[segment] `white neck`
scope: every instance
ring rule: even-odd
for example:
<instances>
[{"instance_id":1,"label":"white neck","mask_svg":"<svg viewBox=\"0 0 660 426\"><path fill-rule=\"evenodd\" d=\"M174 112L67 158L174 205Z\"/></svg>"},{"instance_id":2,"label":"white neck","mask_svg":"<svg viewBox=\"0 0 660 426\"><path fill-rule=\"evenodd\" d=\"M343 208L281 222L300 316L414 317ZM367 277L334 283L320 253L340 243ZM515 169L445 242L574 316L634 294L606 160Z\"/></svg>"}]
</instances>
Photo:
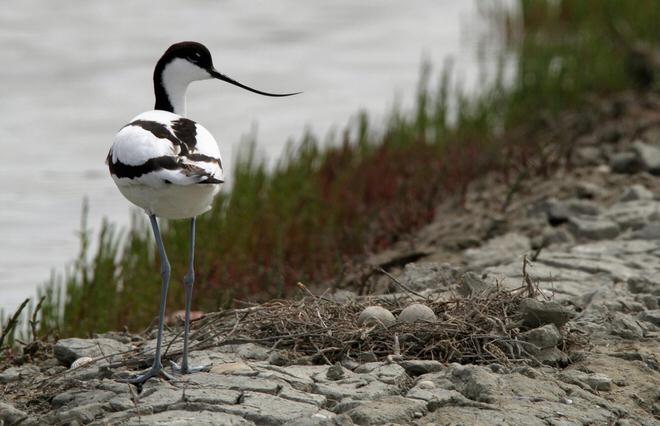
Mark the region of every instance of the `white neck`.
<instances>
[{"instance_id":1,"label":"white neck","mask_svg":"<svg viewBox=\"0 0 660 426\"><path fill-rule=\"evenodd\" d=\"M186 116L186 91L191 81L189 74L189 69L190 65L187 61L180 59L175 59L166 66L162 73L162 84L176 115Z\"/></svg>"}]
</instances>

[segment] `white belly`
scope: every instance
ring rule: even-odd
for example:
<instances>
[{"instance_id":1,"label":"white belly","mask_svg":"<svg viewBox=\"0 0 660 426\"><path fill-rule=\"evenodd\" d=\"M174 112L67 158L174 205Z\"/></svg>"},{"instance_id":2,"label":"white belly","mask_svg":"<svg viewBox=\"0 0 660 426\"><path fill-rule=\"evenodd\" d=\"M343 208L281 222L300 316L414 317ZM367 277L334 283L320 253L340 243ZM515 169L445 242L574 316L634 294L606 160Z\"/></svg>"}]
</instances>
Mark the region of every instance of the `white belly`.
<instances>
[{"instance_id":1,"label":"white belly","mask_svg":"<svg viewBox=\"0 0 660 426\"><path fill-rule=\"evenodd\" d=\"M159 217L170 219L182 219L195 217L211 209L213 199L219 191L219 184L200 184L184 186L174 185L166 185L156 188L149 186L137 184L117 185L120 191L129 201L145 210L149 215L153 214Z\"/></svg>"}]
</instances>

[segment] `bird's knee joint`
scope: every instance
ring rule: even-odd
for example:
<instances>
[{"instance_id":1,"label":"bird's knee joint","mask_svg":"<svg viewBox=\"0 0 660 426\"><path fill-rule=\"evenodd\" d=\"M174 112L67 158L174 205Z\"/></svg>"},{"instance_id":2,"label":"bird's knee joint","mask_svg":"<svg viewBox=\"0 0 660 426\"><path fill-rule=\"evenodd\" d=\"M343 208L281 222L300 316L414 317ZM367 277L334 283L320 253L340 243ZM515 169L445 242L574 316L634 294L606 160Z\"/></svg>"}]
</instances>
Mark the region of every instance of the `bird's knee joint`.
<instances>
[{"instance_id":1,"label":"bird's knee joint","mask_svg":"<svg viewBox=\"0 0 660 426\"><path fill-rule=\"evenodd\" d=\"M183 282L185 286L192 286L194 282L194 273L189 273L185 275L184 278Z\"/></svg>"},{"instance_id":2,"label":"bird's knee joint","mask_svg":"<svg viewBox=\"0 0 660 426\"><path fill-rule=\"evenodd\" d=\"M169 280L171 269L169 264L168 263L161 265L161 275L164 280Z\"/></svg>"}]
</instances>

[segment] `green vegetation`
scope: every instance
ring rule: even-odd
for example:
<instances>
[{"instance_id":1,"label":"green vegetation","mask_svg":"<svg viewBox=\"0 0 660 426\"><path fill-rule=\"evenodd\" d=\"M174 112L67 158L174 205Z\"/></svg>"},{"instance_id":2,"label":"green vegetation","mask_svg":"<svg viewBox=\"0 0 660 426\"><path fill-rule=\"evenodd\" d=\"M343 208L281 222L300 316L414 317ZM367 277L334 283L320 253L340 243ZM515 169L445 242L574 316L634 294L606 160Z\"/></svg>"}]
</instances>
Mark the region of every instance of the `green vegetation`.
<instances>
[{"instance_id":1,"label":"green vegetation","mask_svg":"<svg viewBox=\"0 0 660 426\"><path fill-rule=\"evenodd\" d=\"M197 275L192 308L210 312L239 300L251 300L288 295L298 281L312 284L330 282L353 268L365 254L379 251L432 219L436 202L445 194L460 194L473 178L492 172L514 177L521 173L544 173L558 164L537 154L543 151L530 133L542 127L548 117L568 108L577 108L587 97L632 88L651 90L653 70L647 72L646 46L657 46L660 41L660 3L653 0L630 2L611 0L519 0L516 14L495 6L486 10L503 45L497 56L514 59L515 76L504 82L504 58L498 71L474 98L457 93L448 67L441 74L437 90L430 91L430 68L424 67L418 89L416 108L411 113L393 112L385 124L371 124L366 113L360 113L343 134L324 147L312 133L290 147L271 171L256 156L253 141L233 170L231 192L220 195L212 211L198 218ZM109 223L103 223L96 252L90 254L88 233L83 221L80 255L62 281L52 280L43 290L41 333L55 330L61 335L80 335L125 327L136 331L150 323L156 314L160 287L157 254L145 219L137 214L130 228L120 233ZM174 268L168 303L169 313L183 306L182 278L185 271L188 222L178 221L166 224L163 238ZM63 301L57 296L60 285L65 289Z\"/></svg>"}]
</instances>

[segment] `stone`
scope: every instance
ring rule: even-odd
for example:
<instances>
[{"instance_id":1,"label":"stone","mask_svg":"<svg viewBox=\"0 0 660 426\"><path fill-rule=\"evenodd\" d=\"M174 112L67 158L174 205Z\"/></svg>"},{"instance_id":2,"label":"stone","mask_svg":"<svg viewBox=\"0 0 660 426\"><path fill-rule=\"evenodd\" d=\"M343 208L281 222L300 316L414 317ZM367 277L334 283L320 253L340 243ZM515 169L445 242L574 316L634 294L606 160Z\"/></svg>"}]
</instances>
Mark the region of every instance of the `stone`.
<instances>
[{"instance_id":1,"label":"stone","mask_svg":"<svg viewBox=\"0 0 660 426\"><path fill-rule=\"evenodd\" d=\"M545 365L557 367L562 367L568 365L570 361L569 356L556 347L542 349L533 355L536 360Z\"/></svg>"},{"instance_id":2,"label":"stone","mask_svg":"<svg viewBox=\"0 0 660 426\"><path fill-rule=\"evenodd\" d=\"M655 221L644 224L642 228L634 230L630 235L631 240L632 239L647 240L656 241L660 240L660 222Z\"/></svg>"},{"instance_id":3,"label":"stone","mask_svg":"<svg viewBox=\"0 0 660 426\"><path fill-rule=\"evenodd\" d=\"M404 368L407 374L414 377L424 374L432 373L441 371L444 367L443 363L433 360L404 360L397 363Z\"/></svg>"},{"instance_id":4,"label":"stone","mask_svg":"<svg viewBox=\"0 0 660 426\"><path fill-rule=\"evenodd\" d=\"M553 324L559 328L575 316L574 312L556 302L539 301L531 298L525 298L521 303L519 307L519 314L521 315L524 325L530 328L536 328L546 324Z\"/></svg>"},{"instance_id":5,"label":"stone","mask_svg":"<svg viewBox=\"0 0 660 426\"><path fill-rule=\"evenodd\" d=\"M619 152L611 156L609 160L609 166L612 172L622 174L634 174L639 172L643 170L644 166L638 156L633 152Z\"/></svg>"},{"instance_id":6,"label":"stone","mask_svg":"<svg viewBox=\"0 0 660 426\"><path fill-rule=\"evenodd\" d=\"M419 262L417 263L410 263L406 265L399 280L415 291L422 291L427 289L440 290L445 290L453 287L458 282L459 272L456 268L448 264L431 262Z\"/></svg>"},{"instance_id":7,"label":"stone","mask_svg":"<svg viewBox=\"0 0 660 426\"><path fill-rule=\"evenodd\" d=\"M290 359L284 354L279 351L275 351L270 354L268 358L268 362L273 365L281 366L285 366L289 364L290 363Z\"/></svg>"},{"instance_id":8,"label":"stone","mask_svg":"<svg viewBox=\"0 0 660 426\"><path fill-rule=\"evenodd\" d=\"M644 330L635 319L625 314L618 312L614 312L614 317L610 323L610 331L612 335L620 336L625 339L641 339L644 335Z\"/></svg>"},{"instance_id":9,"label":"stone","mask_svg":"<svg viewBox=\"0 0 660 426\"><path fill-rule=\"evenodd\" d=\"M603 160L601 149L594 146L584 146L582 147L578 147L575 151L573 160L576 164L588 166L592 166L602 164Z\"/></svg>"},{"instance_id":10,"label":"stone","mask_svg":"<svg viewBox=\"0 0 660 426\"><path fill-rule=\"evenodd\" d=\"M275 395L266 394L258 392L244 391L238 404L230 404L218 406L224 412L236 415L260 425L279 425L300 418L309 418L317 414L330 418L335 417L334 413L320 409L315 405L289 400L284 400Z\"/></svg>"},{"instance_id":11,"label":"stone","mask_svg":"<svg viewBox=\"0 0 660 426\"><path fill-rule=\"evenodd\" d=\"M427 412L426 405L423 401L397 396L387 396L361 404L346 413L355 424L362 425L408 424L409 424L417 417L421 417L416 413L424 414Z\"/></svg>"},{"instance_id":12,"label":"stone","mask_svg":"<svg viewBox=\"0 0 660 426\"><path fill-rule=\"evenodd\" d=\"M490 266L501 264L521 256L530 250L531 246L530 239L524 235L517 233L510 233L492 239L488 241L480 247L468 249L464 251L464 255L468 263L475 268L484 268Z\"/></svg>"},{"instance_id":13,"label":"stone","mask_svg":"<svg viewBox=\"0 0 660 426\"><path fill-rule=\"evenodd\" d=\"M652 310L647 310L643 312L639 315L640 320L648 322L658 327L660 327L660 309L654 309Z\"/></svg>"},{"instance_id":14,"label":"stone","mask_svg":"<svg viewBox=\"0 0 660 426\"><path fill-rule=\"evenodd\" d=\"M343 379L345 375L344 370L341 364L336 362L333 366L329 367L326 373L326 378L329 380L338 380Z\"/></svg>"},{"instance_id":15,"label":"stone","mask_svg":"<svg viewBox=\"0 0 660 426\"><path fill-rule=\"evenodd\" d=\"M500 385L500 379L485 367L473 365L467 365L451 364L448 370L448 376L452 382L456 385L458 391L467 398L473 401L491 403L495 400L495 396Z\"/></svg>"},{"instance_id":16,"label":"stone","mask_svg":"<svg viewBox=\"0 0 660 426\"><path fill-rule=\"evenodd\" d=\"M613 239L621 232L620 228L618 224L608 219L583 217L571 217L568 221L568 228L575 237L594 240Z\"/></svg>"},{"instance_id":17,"label":"stone","mask_svg":"<svg viewBox=\"0 0 660 426\"><path fill-rule=\"evenodd\" d=\"M660 148L645 143L641 141L635 141L632 145L632 149L643 169L654 175L660 174Z\"/></svg>"},{"instance_id":18,"label":"stone","mask_svg":"<svg viewBox=\"0 0 660 426\"><path fill-rule=\"evenodd\" d=\"M562 339L561 334L555 324L547 324L520 334L520 338L525 341L534 345L539 349L543 349L557 346L557 345Z\"/></svg>"},{"instance_id":19,"label":"stone","mask_svg":"<svg viewBox=\"0 0 660 426\"><path fill-rule=\"evenodd\" d=\"M35 366L31 364L27 364L22 366L10 367L4 370L0 375L0 383L6 384L20 380L24 378L28 378L36 376L40 373L39 369Z\"/></svg>"},{"instance_id":20,"label":"stone","mask_svg":"<svg viewBox=\"0 0 660 426\"><path fill-rule=\"evenodd\" d=\"M600 186L592 182L585 181L581 181L576 183L575 187L575 191L578 198L583 199L591 199L603 197L607 195L607 190Z\"/></svg>"},{"instance_id":21,"label":"stone","mask_svg":"<svg viewBox=\"0 0 660 426\"><path fill-rule=\"evenodd\" d=\"M127 422L122 424L133 426L185 426L189 425L210 426L220 425L235 426L247 426L256 424L251 421L241 418L240 416L221 412L207 411L168 410L163 412L142 416L134 416Z\"/></svg>"},{"instance_id":22,"label":"stone","mask_svg":"<svg viewBox=\"0 0 660 426\"><path fill-rule=\"evenodd\" d=\"M484 295L484 293L491 291L494 287L487 283L480 277L480 276L473 272L467 272L461 276L457 290L461 296L466 297Z\"/></svg>"},{"instance_id":23,"label":"stone","mask_svg":"<svg viewBox=\"0 0 660 426\"><path fill-rule=\"evenodd\" d=\"M235 362L230 362L217 364L213 364L209 372L212 374L249 374L255 372L249 365L242 361Z\"/></svg>"},{"instance_id":24,"label":"stone","mask_svg":"<svg viewBox=\"0 0 660 426\"><path fill-rule=\"evenodd\" d=\"M608 219L617 223L621 229L629 229L627 228L637 229L641 228L651 221L651 219L660 209L660 202L653 200L634 200L623 203L616 203L606 210L600 217L603 219Z\"/></svg>"},{"instance_id":25,"label":"stone","mask_svg":"<svg viewBox=\"0 0 660 426\"><path fill-rule=\"evenodd\" d=\"M357 377L352 377L336 381L332 381L315 383L312 387L312 392L323 395L333 400L341 400L345 398L349 398L353 400L371 400L383 396L400 394L400 388L396 385L387 384L369 375L360 375Z\"/></svg>"},{"instance_id":26,"label":"stone","mask_svg":"<svg viewBox=\"0 0 660 426\"><path fill-rule=\"evenodd\" d=\"M654 198L654 194L644 186L639 184L637 184L626 188L618 201L625 202L639 200L651 200Z\"/></svg>"},{"instance_id":27,"label":"stone","mask_svg":"<svg viewBox=\"0 0 660 426\"><path fill-rule=\"evenodd\" d=\"M362 365L355 369L355 373L363 375L368 375L375 378L383 383L397 385L401 384L409 379L404 368L396 363L376 362L371 362Z\"/></svg>"},{"instance_id":28,"label":"stone","mask_svg":"<svg viewBox=\"0 0 660 426\"><path fill-rule=\"evenodd\" d=\"M585 389L591 389L599 391L609 391L612 387L612 379L603 374L593 373L587 373L574 369L570 370L565 370L559 374L558 378L566 383L574 384Z\"/></svg>"},{"instance_id":29,"label":"stone","mask_svg":"<svg viewBox=\"0 0 660 426\"><path fill-rule=\"evenodd\" d=\"M223 346L223 350L232 352L234 353L243 359L261 361L267 360L270 355L270 349L266 347L252 343L242 343L244 344L227 345Z\"/></svg>"},{"instance_id":30,"label":"stone","mask_svg":"<svg viewBox=\"0 0 660 426\"><path fill-rule=\"evenodd\" d=\"M284 426L350 426L355 425L351 419L348 415L343 414L338 416L333 417L329 417L319 413L317 413L309 417L305 417L292 420L284 424Z\"/></svg>"},{"instance_id":31,"label":"stone","mask_svg":"<svg viewBox=\"0 0 660 426\"><path fill-rule=\"evenodd\" d=\"M16 408L12 405L8 403L0 401L0 424L13 425L17 425L25 421L29 417L28 414Z\"/></svg>"},{"instance_id":32,"label":"stone","mask_svg":"<svg viewBox=\"0 0 660 426\"><path fill-rule=\"evenodd\" d=\"M437 320L437 316L435 314L432 309L425 305L420 303L413 303L408 306L402 310L398 317L398 323L412 323L420 321L432 322Z\"/></svg>"},{"instance_id":33,"label":"stone","mask_svg":"<svg viewBox=\"0 0 660 426\"><path fill-rule=\"evenodd\" d=\"M86 339L76 338L59 339L54 348L54 353L57 359L62 363L66 365L71 365L76 359L84 357L96 358L104 356L110 356L99 363L104 364L115 361L119 361L121 357L120 353L128 351L130 346L113 339L105 338Z\"/></svg>"},{"instance_id":34,"label":"stone","mask_svg":"<svg viewBox=\"0 0 660 426\"><path fill-rule=\"evenodd\" d=\"M387 327L394 324L396 320L393 314L388 310L381 306L368 306L360 313L357 321L358 325L363 326L381 325Z\"/></svg>"}]
</instances>

